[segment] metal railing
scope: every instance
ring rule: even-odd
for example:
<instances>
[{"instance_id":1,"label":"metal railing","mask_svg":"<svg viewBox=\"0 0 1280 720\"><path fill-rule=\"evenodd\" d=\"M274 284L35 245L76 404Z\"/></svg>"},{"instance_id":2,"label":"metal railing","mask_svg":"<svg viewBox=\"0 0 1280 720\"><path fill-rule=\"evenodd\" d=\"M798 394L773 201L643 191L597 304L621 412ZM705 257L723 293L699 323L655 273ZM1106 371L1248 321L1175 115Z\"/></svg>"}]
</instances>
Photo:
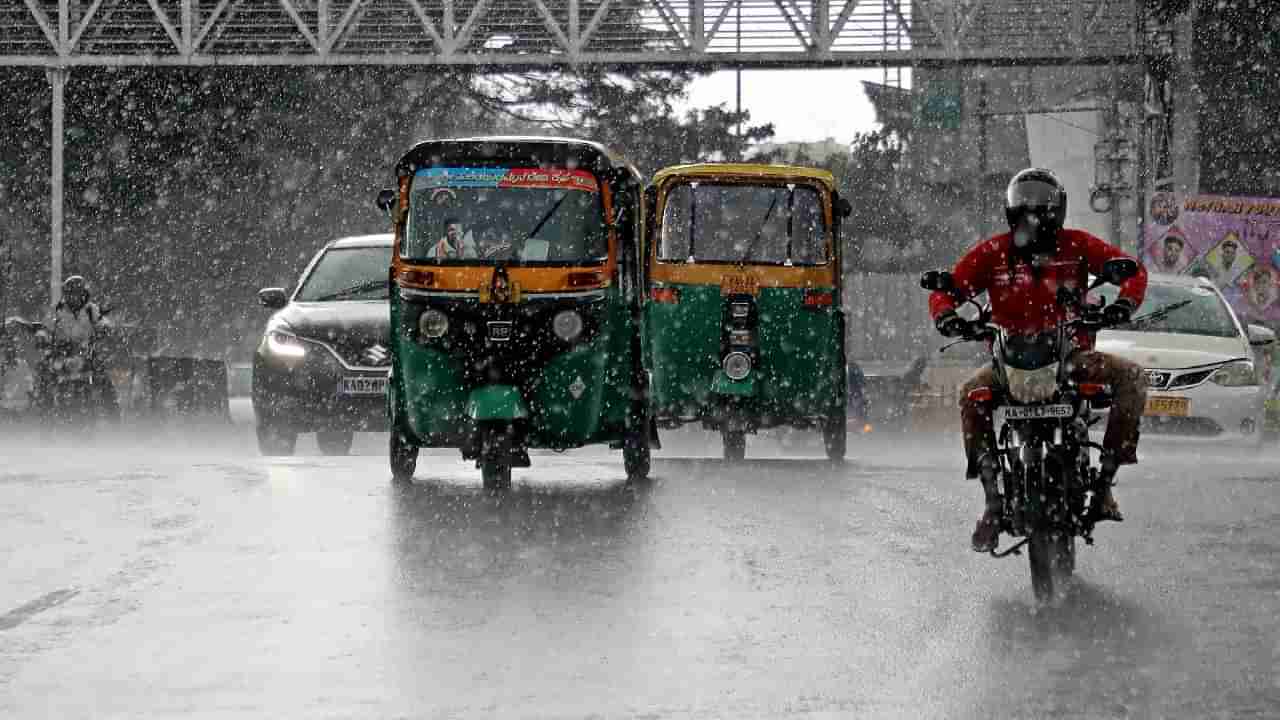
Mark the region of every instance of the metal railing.
<instances>
[{"instance_id":1,"label":"metal railing","mask_svg":"<svg viewBox=\"0 0 1280 720\"><path fill-rule=\"evenodd\" d=\"M875 66L946 62L1057 64L1105 62L1134 56L1134 0L1067 0L1047 3L1029 0L363 0L0 0L0 66L399 65L476 65L511 68L591 64L673 66L682 65L776 67Z\"/></svg>"}]
</instances>

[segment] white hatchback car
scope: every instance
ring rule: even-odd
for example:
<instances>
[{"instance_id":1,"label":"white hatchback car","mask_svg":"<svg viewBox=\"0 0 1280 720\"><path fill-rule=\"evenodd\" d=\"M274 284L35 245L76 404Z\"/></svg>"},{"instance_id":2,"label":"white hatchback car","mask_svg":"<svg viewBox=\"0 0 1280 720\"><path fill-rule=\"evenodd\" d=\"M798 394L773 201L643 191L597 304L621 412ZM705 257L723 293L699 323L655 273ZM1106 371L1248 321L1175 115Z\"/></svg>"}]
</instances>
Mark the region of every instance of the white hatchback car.
<instances>
[{"instance_id":1,"label":"white hatchback car","mask_svg":"<svg viewBox=\"0 0 1280 720\"><path fill-rule=\"evenodd\" d=\"M1152 274L1143 304L1134 314L1135 323L1098 333L1097 349L1133 361L1145 369L1149 387L1143 422L1144 432L1210 437L1225 435L1254 435L1262 425L1265 387L1270 376L1268 354L1255 351L1276 341L1274 332L1259 325L1244 325L1217 289L1208 280L1186 276ZM1110 302L1117 291L1109 287L1096 291ZM1162 316L1143 321L1143 316L1166 308Z\"/></svg>"}]
</instances>

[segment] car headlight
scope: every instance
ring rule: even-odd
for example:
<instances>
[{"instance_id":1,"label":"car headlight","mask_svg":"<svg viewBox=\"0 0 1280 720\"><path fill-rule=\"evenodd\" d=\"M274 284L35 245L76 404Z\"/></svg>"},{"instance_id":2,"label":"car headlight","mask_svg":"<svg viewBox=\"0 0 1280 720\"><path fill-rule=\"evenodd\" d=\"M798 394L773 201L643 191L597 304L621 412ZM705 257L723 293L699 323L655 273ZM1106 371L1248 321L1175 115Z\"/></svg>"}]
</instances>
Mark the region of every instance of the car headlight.
<instances>
[{"instance_id":1,"label":"car headlight","mask_svg":"<svg viewBox=\"0 0 1280 720\"><path fill-rule=\"evenodd\" d=\"M305 356L307 351L304 342L294 335L277 329L266 332L264 344L267 354L286 360L299 360Z\"/></svg>"},{"instance_id":2,"label":"car headlight","mask_svg":"<svg viewBox=\"0 0 1280 720\"><path fill-rule=\"evenodd\" d=\"M751 371L752 367L751 359L746 353L740 352L731 352L724 357L723 364L723 368L727 376L732 380L738 381L747 377Z\"/></svg>"},{"instance_id":3,"label":"car headlight","mask_svg":"<svg viewBox=\"0 0 1280 720\"><path fill-rule=\"evenodd\" d=\"M1220 386L1231 387L1253 386L1258 385L1258 380L1254 365L1251 361L1243 360L1225 364L1213 373L1210 377L1210 381Z\"/></svg>"},{"instance_id":4,"label":"car headlight","mask_svg":"<svg viewBox=\"0 0 1280 720\"><path fill-rule=\"evenodd\" d=\"M439 310L431 309L427 309L420 315L419 322L419 330L422 336L428 338L438 338L442 336L447 332L449 325L449 321L447 315Z\"/></svg>"},{"instance_id":5,"label":"car headlight","mask_svg":"<svg viewBox=\"0 0 1280 720\"><path fill-rule=\"evenodd\" d=\"M583 320L580 314L573 310L564 310L554 315L552 326L553 331L557 337L566 342L571 342L580 336L584 328Z\"/></svg>"}]
</instances>

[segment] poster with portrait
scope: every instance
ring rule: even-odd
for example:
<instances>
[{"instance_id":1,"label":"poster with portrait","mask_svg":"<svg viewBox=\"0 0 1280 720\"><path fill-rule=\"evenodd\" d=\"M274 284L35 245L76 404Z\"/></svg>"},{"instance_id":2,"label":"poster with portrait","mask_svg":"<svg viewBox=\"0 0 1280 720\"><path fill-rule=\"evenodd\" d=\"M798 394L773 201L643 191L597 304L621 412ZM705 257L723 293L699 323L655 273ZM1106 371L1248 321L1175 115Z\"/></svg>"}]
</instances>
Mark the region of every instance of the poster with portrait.
<instances>
[{"instance_id":1,"label":"poster with portrait","mask_svg":"<svg viewBox=\"0 0 1280 720\"><path fill-rule=\"evenodd\" d=\"M1170 193L1156 193L1151 200L1150 218L1141 250L1143 261L1151 272L1195 275L1209 278L1217 285L1244 321L1280 327L1280 236L1280 198L1252 198L1198 195L1179 199Z\"/></svg>"}]
</instances>

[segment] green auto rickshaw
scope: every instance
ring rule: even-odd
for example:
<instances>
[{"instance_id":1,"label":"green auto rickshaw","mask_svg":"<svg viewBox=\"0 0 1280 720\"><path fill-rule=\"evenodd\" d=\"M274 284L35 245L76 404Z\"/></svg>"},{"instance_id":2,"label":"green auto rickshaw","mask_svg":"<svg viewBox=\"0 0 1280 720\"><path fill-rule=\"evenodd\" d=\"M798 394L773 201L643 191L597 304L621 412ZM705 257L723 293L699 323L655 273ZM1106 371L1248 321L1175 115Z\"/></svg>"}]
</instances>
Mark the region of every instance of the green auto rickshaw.
<instances>
[{"instance_id":1,"label":"green auto rickshaw","mask_svg":"<svg viewBox=\"0 0 1280 720\"><path fill-rule=\"evenodd\" d=\"M378 203L394 218L395 250L390 270L391 372L387 393L391 427L390 464L394 478L409 479L416 469L419 447L459 447L463 458L477 461L487 490L509 487L512 467L530 466L528 448L568 449L601 442L623 450L628 479L640 479L648 474L651 430L638 333L641 294L638 237L641 221L642 178L632 166L600 144L574 139L499 137L422 141L397 162L398 188L381 192Z\"/></svg>"},{"instance_id":2,"label":"green auto rickshaw","mask_svg":"<svg viewBox=\"0 0 1280 720\"><path fill-rule=\"evenodd\" d=\"M777 426L821 429L828 458L840 461L846 453L846 372L839 221L849 213L849 203L838 196L831 173L810 168L744 164L696 164L668 168L657 173L645 193L648 216L645 247L647 295L644 316L644 353L650 375L651 411L661 428L696 422L721 433L725 460L740 460L745 456L746 434Z\"/></svg>"}]
</instances>

